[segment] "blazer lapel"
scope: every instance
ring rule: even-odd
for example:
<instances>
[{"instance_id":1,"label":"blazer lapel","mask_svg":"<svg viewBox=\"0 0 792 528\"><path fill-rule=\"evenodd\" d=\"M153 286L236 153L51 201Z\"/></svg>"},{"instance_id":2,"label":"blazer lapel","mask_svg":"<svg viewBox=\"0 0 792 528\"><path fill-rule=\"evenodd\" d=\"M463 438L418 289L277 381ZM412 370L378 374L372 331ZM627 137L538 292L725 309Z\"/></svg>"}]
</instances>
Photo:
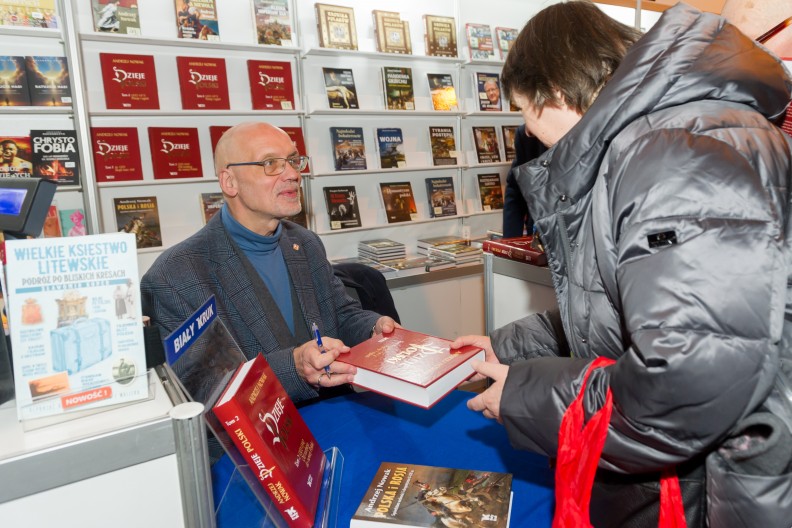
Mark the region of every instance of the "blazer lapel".
<instances>
[{"instance_id":1,"label":"blazer lapel","mask_svg":"<svg viewBox=\"0 0 792 528\"><path fill-rule=\"evenodd\" d=\"M300 310L303 315L305 324L308 329L313 321L321 325L321 313L318 305L306 254L301 240L292 234L284 223L280 241L280 245L292 283L295 293L300 305ZM320 331L324 330L320 326Z\"/></svg>"}]
</instances>

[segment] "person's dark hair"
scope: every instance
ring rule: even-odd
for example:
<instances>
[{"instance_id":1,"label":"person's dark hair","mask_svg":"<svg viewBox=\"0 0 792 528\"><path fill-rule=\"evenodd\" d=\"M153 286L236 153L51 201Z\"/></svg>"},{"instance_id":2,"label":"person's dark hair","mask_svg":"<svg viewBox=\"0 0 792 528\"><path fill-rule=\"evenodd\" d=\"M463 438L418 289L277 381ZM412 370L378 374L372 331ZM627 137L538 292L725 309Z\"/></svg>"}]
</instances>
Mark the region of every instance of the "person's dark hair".
<instances>
[{"instance_id":1,"label":"person's dark hair","mask_svg":"<svg viewBox=\"0 0 792 528\"><path fill-rule=\"evenodd\" d=\"M572 1L552 5L542 10L528 21L518 36L508 54L502 73L502 89L509 99L514 92L522 95L539 111L547 104L558 105L562 102L559 93L567 105L582 114L590 107L599 92L619 65L629 47L643 35L638 29L617 22L588 1Z\"/></svg>"}]
</instances>

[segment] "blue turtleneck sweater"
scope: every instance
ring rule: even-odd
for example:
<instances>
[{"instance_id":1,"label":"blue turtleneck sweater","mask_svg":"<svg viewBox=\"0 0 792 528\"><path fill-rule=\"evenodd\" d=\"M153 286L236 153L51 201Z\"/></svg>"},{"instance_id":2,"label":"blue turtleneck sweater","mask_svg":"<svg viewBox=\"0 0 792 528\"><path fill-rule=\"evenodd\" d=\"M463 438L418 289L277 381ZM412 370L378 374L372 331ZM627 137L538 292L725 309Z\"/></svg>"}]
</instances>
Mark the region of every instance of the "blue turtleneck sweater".
<instances>
[{"instance_id":1,"label":"blue turtleneck sweater","mask_svg":"<svg viewBox=\"0 0 792 528\"><path fill-rule=\"evenodd\" d=\"M244 253L258 273L278 306L289 329L294 334L293 310L290 279L279 243L283 227L280 223L272 236L262 236L246 228L232 217L226 205L221 210L221 217L227 232Z\"/></svg>"}]
</instances>

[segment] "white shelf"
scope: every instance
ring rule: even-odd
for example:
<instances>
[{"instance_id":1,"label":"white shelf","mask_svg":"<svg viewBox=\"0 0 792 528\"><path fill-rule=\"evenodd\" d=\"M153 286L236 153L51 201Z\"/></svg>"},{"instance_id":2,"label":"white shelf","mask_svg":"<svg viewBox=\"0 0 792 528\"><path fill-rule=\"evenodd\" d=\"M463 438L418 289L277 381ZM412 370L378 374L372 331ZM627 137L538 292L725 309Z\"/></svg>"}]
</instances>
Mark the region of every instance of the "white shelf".
<instances>
[{"instance_id":1,"label":"white shelf","mask_svg":"<svg viewBox=\"0 0 792 528\"><path fill-rule=\"evenodd\" d=\"M379 52L352 50L346 50L330 48L312 48L302 53L302 57L317 56L322 56L341 57L346 56L399 61L408 62L420 61L439 62L444 62L454 64L461 64L464 60L456 57L446 57L406 54L383 53Z\"/></svg>"},{"instance_id":2,"label":"white shelf","mask_svg":"<svg viewBox=\"0 0 792 528\"><path fill-rule=\"evenodd\" d=\"M395 226L401 226L422 224L447 221L451 220L456 221L461 219L479 216L484 216L496 214L502 214L503 209L498 209L491 211L484 211L460 214L435 218L429 218L384 224L380 224L372 226L364 226L353 228L335 230L319 231L315 231L317 235L323 236L354 232L359 231L366 231L391 228Z\"/></svg>"},{"instance_id":3,"label":"white shelf","mask_svg":"<svg viewBox=\"0 0 792 528\"><path fill-rule=\"evenodd\" d=\"M506 61L496 58L487 60L479 59L470 59L465 61L463 65L470 66L494 66L503 67Z\"/></svg>"},{"instance_id":4,"label":"white shelf","mask_svg":"<svg viewBox=\"0 0 792 528\"><path fill-rule=\"evenodd\" d=\"M311 175L312 178L317 178L335 176L341 176L365 174L380 174L397 173L410 172L437 171L447 169L455 170L461 168L466 168L462 165L440 165L436 166L406 167L387 169L379 169L375 168L363 170L346 170L327 172L318 172Z\"/></svg>"},{"instance_id":5,"label":"white shelf","mask_svg":"<svg viewBox=\"0 0 792 528\"><path fill-rule=\"evenodd\" d=\"M96 187L103 188L111 188L130 187L160 185L187 184L214 182L219 180L215 177L202 177L200 178L181 178L159 179L150 179L114 182L98 182Z\"/></svg>"},{"instance_id":6,"label":"white shelf","mask_svg":"<svg viewBox=\"0 0 792 528\"><path fill-rule=\"evenodd\" d=\"M62 37L61 29L49 28L39 28L20 26L2 26L0 29L0 36L19 36L41 38L48 38L61 39Z\"/></svg>"},{"instance_id":7,"label":"white shelf","mask_svg":"<svg viewBox=\"0 0 792 528\"><path fill-rule=\"evenodd\" d=\"M299 116L305 113L300 110L222 110L181 110L177 111L169 110L139 110L131 109L129 110L112 110L92 111L88 113L92 117L130 117L135 118L152 116L163 117L180 117L217 116L229 116L227 117L258 115L281 116Z\"/></svg>"},{"instance_id":8,"label":"white shelf","mask_svg":"<svg viewBox=\"0 0 792 528\"><path fill-rule=\"evenodd\" d=\"M425 111L403 110L390 110L382 109L378 110L360 109L319 109L308 112L307 117L317 116L338 115L355 115L362 116L381 115L404 117L454 117L464 115L464 112L454 111Z\"/></svg>"},{"instance_id":9,"label":"white shelf","mask_svg":"<svg viewBox=\"0 0 792 528\"><path fill-rule=\"evenodd\" d=\"M465 114L464 113L464 117L498 117L502 118L507 117L513 117L521 118L522 116L521 112L511 111L473 111Z\"/></svg>"},{"instance_id":10,"label":"white shelf","mask_svg":"<svg viewBox=\"0 0 792 528\"><path fill-rule=\"evenodd\" d=\"M505 162L481 163L470 164L466 166L462 166L463 169L470 170L483 169L495 167L511 166L512 161L503 161Z\"/></svg>"},{"instance_id":11,"label":"white shelf","mask_svg":"<svg viewBox=\"0 0 792 528\"><path fill-rule=\"evenodd\" d=\"M170 39L156 38L148 38L143 35L139 36L118 34L92 33L81 33L79 38L83 41L88 41L127 44L138 44L146 46L168 46L184 48L205 49L214 49L223 51L230 50L278 53L294 55L300 50L296 47L291 47L267 45L231 43L193 39L184 39L174 38Z\"/></svg>"},{"instance_id":12,"label":"white shelf","mask_svg":"<svg viewBox=\"0 0 792 528\"><path fill-rule=\"evenodd\" d=\"M27 114L46 115L72 115L74 109L70 106L48 107L42 106L0 106L0 114L12 114L23 115Z\"/></svg>"}]
</instances>

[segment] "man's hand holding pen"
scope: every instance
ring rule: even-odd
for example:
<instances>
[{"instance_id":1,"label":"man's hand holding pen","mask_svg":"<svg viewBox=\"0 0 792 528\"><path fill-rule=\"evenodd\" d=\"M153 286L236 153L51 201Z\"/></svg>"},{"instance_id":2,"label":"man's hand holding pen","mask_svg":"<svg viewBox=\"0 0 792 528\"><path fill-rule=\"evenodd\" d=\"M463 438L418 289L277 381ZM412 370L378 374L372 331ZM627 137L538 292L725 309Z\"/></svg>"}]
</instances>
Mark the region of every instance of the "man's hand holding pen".
<instances>
[{"instance_id":1,"label":"man's hand holding pen","mask_svg":"<svg viewBox=\"0 0 792 528\"><path fill-rule=\"evenodd\" d=\"M321 346L314 339L294 349L294 359L296 368L299 374L305 379L307 383L315 387L326 387L342 385L352 381L357 370L354 366L341 363L334 363L340 354L349 352L350 348L340 340L325 336L321 338Z\"/></svg>"}]
</instances>

